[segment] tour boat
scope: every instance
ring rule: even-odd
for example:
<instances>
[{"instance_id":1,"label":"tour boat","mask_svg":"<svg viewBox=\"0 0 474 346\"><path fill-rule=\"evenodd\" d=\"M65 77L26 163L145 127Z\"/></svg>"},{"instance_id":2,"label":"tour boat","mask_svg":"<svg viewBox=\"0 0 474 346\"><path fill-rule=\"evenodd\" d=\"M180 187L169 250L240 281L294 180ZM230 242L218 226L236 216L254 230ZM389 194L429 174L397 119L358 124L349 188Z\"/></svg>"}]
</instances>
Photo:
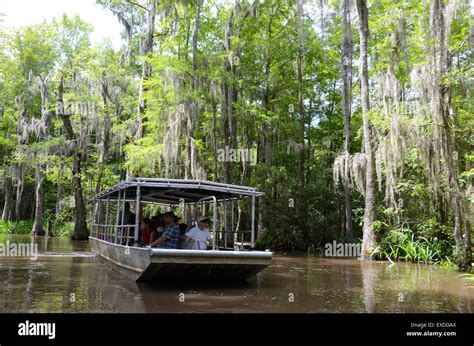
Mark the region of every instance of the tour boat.
<instances>
[{"instance_id":1,"label":"tour boat","mask_svg":"<svg viewBox=\"0 0 474 346\"><path fill-rule=\"evenodd\" d=\"M273 254L270 250L262 251L255 250L255 209L256 199L264 194L254 188L206 181L146 178L131 178L99 193L93 199L94 206L91 223L91 233L89 240L92 251L101 256L116 269L135 281L154 281L164 283L174 281L205 282L227 282L242 281L255 275L271 264ZM196 250L187 248L167 249L144 247L140 244L140 221L150 209L149 204L158 205L152 210L175 211L181 212L183 220L191 224L212 208L212 215L206 215L212 224L212 240L208 250ZM125 203L133 205L135 224L124 224ZM247 219L241 214L236 221L236 205L239 201L239 211L249 209L251 216ZM249 230L244 229L246 219L248 222Z\"/></svg>"}]
</instances>

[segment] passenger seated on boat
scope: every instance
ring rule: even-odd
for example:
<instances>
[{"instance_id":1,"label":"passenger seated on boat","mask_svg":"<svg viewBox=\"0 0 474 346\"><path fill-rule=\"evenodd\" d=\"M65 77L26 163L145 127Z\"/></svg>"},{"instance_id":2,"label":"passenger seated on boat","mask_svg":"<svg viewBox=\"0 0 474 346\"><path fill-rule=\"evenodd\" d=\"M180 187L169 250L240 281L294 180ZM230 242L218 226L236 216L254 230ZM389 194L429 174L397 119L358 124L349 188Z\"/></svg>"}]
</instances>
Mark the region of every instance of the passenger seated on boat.
<instances>
[{"instance_id":1,"label":"passenger seated on boat","mask_svg":"<svg viewBox=\"0 0 474 346\"><path fill-rule=\"evenodd\" d=\"M130 204L129 202L125 202L124 207L123 224L126 225L134 225L135 223L135 219L136 215L130 211ZM120 210L119 217L119 224L122 224L122 213Z\"/></svg>"},{"instance_id":2,"label":"passenger seated on boat","mask_svg":"<svg viewBox=\"0 0 474 346\"><path fill-rule=\"evenodd\" d=\"M151 238L153 233L155 232L154 228L154 224L152 220L148 218L146 218L142 220L140 230L140 235L141 245L144 246L149 246L151 242Z\"/></svg>"},{"instance_id":3,"label":"passenger seated on boat","mask_svg":"<svg viewBox=\"0 0 474 346\"><path fill-rule=\"evenodd\" d=\"M207 217L200 217L197 221L195 226L189 229L185 236L185 241L195 241L198 245L198 249L202 250L206 250L207 246L206 242L211 242L212 238L209 231L210 221Z\"/></svg>"},{"instance_id":4,"label":"passenger seated on boat","mask_svg":"<svg viewBox=\"0 0 474 346\"><path fill-rule=\"evenodd\" d=\"M179 230L178 226L175 221L177 217L172 211L165 213L163 219L165 227L164 228L163 235L159 238L151 243L151 247L158 247L168 249L180 249L180 245L181 239Z\"/></svg>"},{"instance_id":5,"label":"passenger seated on boat","mask_svg":"<svg viewBox=\"0 0 474 346\"><path fill-rule=\"evenodd\" d=\"M174 222L178 225L179 228L180 222L180 221L182 218L178 216L175 215L173 218L174 218Z\"/></svg>"},{"instance_id":6,"label":"passenger seated on boat","mask_svg":"<svg viewBox=\"0 0 474 346\"><path fill-rule=\"evenodd\" d=\"M129 202L125 202L124 207L124 213L122 217L122 212L119 213L119 221L118 225L122 225L122 219L123 221L123 225L135 225L136 215L130 211L130 204ZM123 238L123 237L127 236L127 232L129 236L133 233L133 227L123 227L119 229L119 231L122 237L122 243L123 245L127 244L127 240Z\"/></svg>"},{"instance_id":7,"label":"passenger seated on boat","mask_svg":"<svg viewBox=\"0 0 474 346\"><path fill-rule=\"evenodd\" d=\"M185 223L180 223L178 226L180 232L181 238L182 240L183 236L184 234L185 236L187 229L188 231L188 225Z\"/></svg>"},{"instance_id":8,"label":"passenger seated on boat","mask_svg":"<svg viewBox=\"0 0 474 346\"><path fill-rule=\"evenodd\" d=\"M152 235L152 243L155 239L154 238L158 239L163 234L164 228L164 224L163 219L164 215L160 213L152 217L152 221L154 222L155 231Z\"/></svg>"}]
</instances>

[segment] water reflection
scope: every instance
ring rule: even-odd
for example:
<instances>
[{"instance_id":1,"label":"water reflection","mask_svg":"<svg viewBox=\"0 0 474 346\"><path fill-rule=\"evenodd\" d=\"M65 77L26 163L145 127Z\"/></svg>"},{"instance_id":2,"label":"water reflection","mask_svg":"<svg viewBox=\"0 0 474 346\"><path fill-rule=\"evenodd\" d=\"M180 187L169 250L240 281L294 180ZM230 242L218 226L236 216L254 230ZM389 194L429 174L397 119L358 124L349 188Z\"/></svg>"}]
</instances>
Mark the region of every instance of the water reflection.
<instances>
[{"instance_id":1,"label":"water reflection","mask_svg":"<svg viewBox=\"0 0 474 346\"><path fill-rule=\"evenodd\" d=\"M374 312L374 284L376 280L376 273L373 269L373 263L366 261L360 261L361 271L362 272L363 298L365 308L365 312L369 312L370 313Z\"/></svg>"},{"instance_id":2,"label":"water reflection","mask_svg":"<svg viewBox=\"0 0 474 346\"><path fill-rule=\"evenodd\" d=\"M0 276L4 283L0 288L0 312L225 312L438 312L459 312L472 313L474 309L474 288L455 271L433 266L404 263L391 265L385 262L369 262L352 259L330 259L307 257L276 256L271 266L244 284L215 287L197 286L174 286L138 284L124 277L109 266L107 262L95 256L91 253L87 242L72 242L66 238L52 238L21 236L0 236L0 241L37 242L41 254L37 259L0 257Z\"/></svg>"}]
</instances>

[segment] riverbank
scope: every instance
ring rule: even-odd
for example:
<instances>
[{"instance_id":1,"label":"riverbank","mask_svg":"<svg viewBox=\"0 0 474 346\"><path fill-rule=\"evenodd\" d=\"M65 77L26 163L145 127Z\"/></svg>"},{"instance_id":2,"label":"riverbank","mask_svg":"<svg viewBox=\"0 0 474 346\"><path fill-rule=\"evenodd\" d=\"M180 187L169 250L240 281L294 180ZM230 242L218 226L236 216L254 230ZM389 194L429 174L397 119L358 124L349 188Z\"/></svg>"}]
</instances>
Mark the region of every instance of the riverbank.
<instances>
[{"instance_id":1,"label":"riverbank","mask_svg":"<svg viewBox=\"0 0 474 346\"><path fill-rule=\"evenodd\" d=\"M21 220L17 222L0 220L0 234L16 234L21 235L26 234L30 234L34 224L34 220ZM64 222L56 224L51 228L51 236L63 236L67 237L73 235L74 226L74 222ZM49 225L46 224L42 226L45 231Z\"/></svg>"}]
</instances>

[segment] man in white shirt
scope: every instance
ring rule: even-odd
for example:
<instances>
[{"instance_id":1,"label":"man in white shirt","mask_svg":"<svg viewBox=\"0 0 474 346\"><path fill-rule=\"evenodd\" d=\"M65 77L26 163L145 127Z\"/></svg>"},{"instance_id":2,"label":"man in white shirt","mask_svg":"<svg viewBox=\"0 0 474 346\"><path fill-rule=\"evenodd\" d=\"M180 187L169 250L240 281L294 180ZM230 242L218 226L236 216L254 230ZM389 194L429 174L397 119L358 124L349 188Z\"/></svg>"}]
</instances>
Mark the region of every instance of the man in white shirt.
<instances>
[{"instance_id":1,"label":"man in white shirt","mask_svg":"<svg viewBox=\"0 0 474 346\"><path fill-rule=\"evenodd\" d=\"M188 241L195 241L198 245L198 250L206 250L207 246L206 242L212 242L212 238L209 231L210 220L205 217L200 217L197 221L195 226L189 229L185 235L185 239Z\"/></svg>"}]
</instances>

